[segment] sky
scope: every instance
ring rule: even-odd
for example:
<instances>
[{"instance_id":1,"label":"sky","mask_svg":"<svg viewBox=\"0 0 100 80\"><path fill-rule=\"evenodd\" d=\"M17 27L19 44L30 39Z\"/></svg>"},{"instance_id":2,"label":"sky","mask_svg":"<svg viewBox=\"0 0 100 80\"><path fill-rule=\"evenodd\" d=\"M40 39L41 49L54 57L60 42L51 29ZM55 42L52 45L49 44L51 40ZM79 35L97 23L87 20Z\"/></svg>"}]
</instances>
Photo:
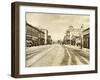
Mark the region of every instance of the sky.
<instances>
[{"instance_id":1,"label":"sky","mask_svg":"<svg viewBox=\"0 0 100 80\"><path fill-rule=\"evenodd\" d=\"M45 13L31 13L27 12L26 15L26 21L30 24L38 28L45 29L49 30L48 31L48 34L51 35L52 40L56 41L59 40L63 40L64 34L65 36L66 30L67 30L69 26L73 26L75 28L79 28L77 29L81 28L82 23L84 25L83 28L84 29L88 28L89 26L89 21L90 23L89 19L89 15L73 15L65 14L67 15L63 14L51 14L47 13L49 14Z\"/></svg>"}]
</instances>

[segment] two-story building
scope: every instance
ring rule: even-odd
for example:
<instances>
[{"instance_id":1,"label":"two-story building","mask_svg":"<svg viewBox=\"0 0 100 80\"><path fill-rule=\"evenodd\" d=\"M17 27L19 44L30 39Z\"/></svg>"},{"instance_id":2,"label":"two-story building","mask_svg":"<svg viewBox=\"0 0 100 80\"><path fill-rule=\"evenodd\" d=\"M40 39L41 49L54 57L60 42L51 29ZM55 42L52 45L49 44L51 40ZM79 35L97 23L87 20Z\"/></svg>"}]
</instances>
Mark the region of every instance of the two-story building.
<instances>
[{"instance_id":1,"label":"two-story building","mask_svg":"<svg viewBox=\"0 0 100 80\"><path fill-rule=\"evenodd\" d=\"M44 43L44 35L45 33L36 27L31 25L28 23L26 23L26 46L32 46L43 45Z\"/></svg>"}]
</instances>

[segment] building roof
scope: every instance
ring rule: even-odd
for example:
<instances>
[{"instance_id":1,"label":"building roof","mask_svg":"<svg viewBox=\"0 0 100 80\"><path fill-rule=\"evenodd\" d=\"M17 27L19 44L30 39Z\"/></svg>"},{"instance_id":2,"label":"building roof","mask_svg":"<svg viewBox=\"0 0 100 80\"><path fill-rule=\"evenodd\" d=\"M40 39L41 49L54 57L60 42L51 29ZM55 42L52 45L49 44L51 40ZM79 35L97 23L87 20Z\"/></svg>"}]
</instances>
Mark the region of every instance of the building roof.
<instances>
[{"instance_id":1,"label":"building roof","mask_svg":"<svg viewBox=\"0 0 100 80\"><path fill-rule=\"evenodd\" d=\"M26 22L26 25L30 26L30 27L35 29L39 31L40 32L45 33L43 31L36 27L31 25L32 24L30 24Z\"/></svg>"}]
</instances>

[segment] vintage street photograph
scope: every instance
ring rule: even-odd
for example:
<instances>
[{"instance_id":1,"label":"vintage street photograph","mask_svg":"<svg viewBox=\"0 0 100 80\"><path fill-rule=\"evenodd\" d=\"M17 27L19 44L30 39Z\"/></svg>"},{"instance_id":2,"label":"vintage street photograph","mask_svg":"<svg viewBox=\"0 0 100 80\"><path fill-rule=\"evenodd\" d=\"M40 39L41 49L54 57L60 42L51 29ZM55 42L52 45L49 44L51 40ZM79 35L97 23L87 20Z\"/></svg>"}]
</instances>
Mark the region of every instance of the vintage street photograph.
<instances>
[{"instance_id":1,"label":"vintage street photograph","mask_svg":"<svg viewBox=\"0 0 100 80\"><path fill-rule=\"evenodd\" d=\"M89 15L85 15L79 14L81 15L75 14L69 14L51 13L40 13L30 12L26 12L25 15L25 25L26 23L25 32L26 30L25 37L25 67L41 67L56 66L60 66L77 65L89 65L90 59L90 50L89 52L90 46L90 24L90 17Z\"/></svg>"}]
</instances>

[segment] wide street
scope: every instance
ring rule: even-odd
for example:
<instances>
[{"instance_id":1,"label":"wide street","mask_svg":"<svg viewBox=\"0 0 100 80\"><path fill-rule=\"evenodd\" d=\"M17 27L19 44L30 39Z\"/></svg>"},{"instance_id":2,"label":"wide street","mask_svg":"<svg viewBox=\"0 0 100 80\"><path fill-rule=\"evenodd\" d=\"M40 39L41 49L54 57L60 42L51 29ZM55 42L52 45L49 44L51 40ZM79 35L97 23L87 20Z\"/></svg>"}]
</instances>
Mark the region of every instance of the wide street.
<instances>
[{"instance_id":1,"label":"wide street","mask_svg":"<svg viewBox=\"0 0 100 80\"><path fill-rule=\"evenodd\" d=\"M30 67L41 66L56 66L71 65L76 65L89 64L89 50L81 49L80 48L69 45L51 44L53 45L48 45L38 46L34 47L26 48L26 67Z\"/></svg>"}]
</instances>

